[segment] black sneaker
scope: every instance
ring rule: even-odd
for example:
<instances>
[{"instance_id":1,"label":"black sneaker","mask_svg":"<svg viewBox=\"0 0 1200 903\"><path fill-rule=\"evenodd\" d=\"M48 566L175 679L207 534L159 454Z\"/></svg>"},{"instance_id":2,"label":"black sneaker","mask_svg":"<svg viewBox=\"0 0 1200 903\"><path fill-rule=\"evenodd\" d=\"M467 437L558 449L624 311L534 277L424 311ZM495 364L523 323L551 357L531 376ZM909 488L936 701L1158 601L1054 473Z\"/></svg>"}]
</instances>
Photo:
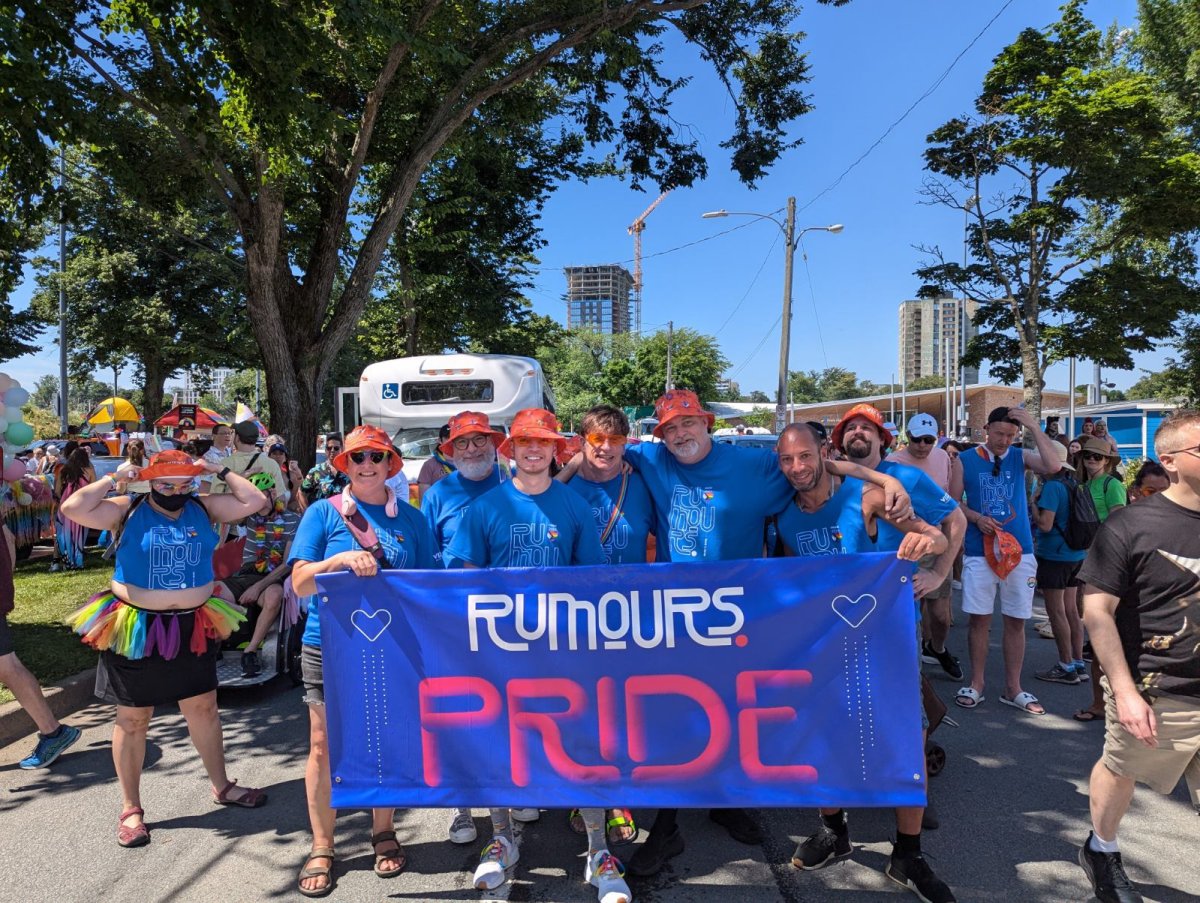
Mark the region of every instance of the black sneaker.
<instances>
[{"instance_id":1,"label":"black sneaker","mask_svg":"<svg viewBox=\"0 0 1200 903\"><path fill-rule=\"evenodd\" d=\"M1083 643L1081 656L1084 661L1090 663L1094 660L1094 654L1090 640Z\"/></svg>"},{"instance_id":2,"label":"black sneaker","mask_svg":"<svg viewBox=\"0 0 1200 903\"><path fill-rule=\"evenodd\" d=\"M960 682L963 678L963 672L958 658L954 656L945 648L939 653L934 651L930 643L927 642L923 644L921 659L923 663L938 664L951 679Z\"/></svg>"},{"instance_id":3,"label":"black sneaker","mask_svg":"<svg viewBox=\"0 0 1200 903\"><path fill-rule=\"evenodd\" d=\"M261 671L261 667L258 652L249 650L242 653L241 658L242 676L247 678L257 676Z\"/></svg>"},{"instance_id":4,"label":"black sneaker","mask_svg":"<svg viewBox=\"0 0 1200 903\"><path fill-rule=\"evenodd\" d=\"M847 858L852 854L853 848L849 839L848 830L844 830L840 833L821 823L817 831L798 845L792 857L793 866L802 870L816 870L838 860Z\"/></svg>"},{"instance_id":5,"label":"black sneaker","mask_svg":"<svg viewBox=\"0 0 1200 903\"><path fill-rule=\"evenodd\" d=\"M1124 870L1121 853L1105 853L1093 850L1089 845L1094 833L1090 831L1088 837L1080 849L1078 859L1091 884L1095 897L1103 903L1142 903L1143 897L1137 891Z\"/></svg>"},{"instance_id":6,"label":"black sneaker","mask_svg":"<svg viewBox=\"0 0 1200 903\"><path fill-rule=\"evenodd\" d=\"M904 855L893 852L885 872L888 878L912 891L923 903L956 903L956 898L948 886L934 874L928 863L920 853Z\"/></svg>"},{"instance_id":7,"label":"black sneaker","mask_svg":"<svg viewBox=\"0 0 1200 903\"><path fill-rule=\"evenodd\" d=\"M1079 676L1073 669L1064 669L1061 664L1055 664L1050 670L1035 672L1035 677L1043 681L1052 682L1069 685L1077 685L1081 682Z\"/></svg>"},{"instance_id":8,"label":"black sneaker","mask_svg":"<svg viewBox=\"0 0 1200 903\"><path fill-rule=\"evenodd\" d=\"M684 842L681 834L676 826L668 835L657 834L652 830L648 838L625 863L627 873L640 877L648 877L657 874L666 864L669 859L684 852Z\"/></svg>"},{"instance_id":9,"label":"black sneaker","mask_svg":"<svg viewBox=\"0 0 1200 903\"><path fill-rule=\"evenodd\" d=\"M725 828L732 838L741 843L751 845L758 845L762 843L764 838L760 827L743 808L722 808L720 809L711 809L709 815L711 820Z\"/></svg>"}]
</instances>

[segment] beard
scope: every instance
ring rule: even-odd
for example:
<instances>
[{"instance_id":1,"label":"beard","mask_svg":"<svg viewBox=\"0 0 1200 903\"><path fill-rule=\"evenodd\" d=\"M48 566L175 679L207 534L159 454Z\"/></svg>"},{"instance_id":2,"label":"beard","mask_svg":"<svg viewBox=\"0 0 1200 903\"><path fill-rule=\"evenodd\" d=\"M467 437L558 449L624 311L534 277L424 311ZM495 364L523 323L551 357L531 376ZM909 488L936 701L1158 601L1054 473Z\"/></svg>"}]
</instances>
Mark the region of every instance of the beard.
<instances>
[{"instance_id":1,"label":"beard","mask_svg":"<svg viewBox=\"0 0 1200 903\"><path fill-rule=\"evenodd\" d=\"M692 439L686 441L677 445L669 446L669 449L676 458L685 461L689 461L697 457L700 453L701 447L699 441Z\"/></svg>"},{"instance_id":2,"label":"beard","mask_svg":"<svg viewBox=\"0 0 1200 903\"><path fill-rule=\"evenodd\" d=\"M455 462L455 466L465 479L476 481L484 479L492 472L495 462L494 454L478 460Z\"/></svg>"},{"instance_id":3,"label":"beard","mask_svg":"<svg viewBox=\"0 0 1200 903\"><path fill-rule=\"evenodd\" d=\"M865 459L871 456L871 444L867 439L855 438L845 444L844 449L849 458L860 459Z\"/></svg>"}]
</instances>

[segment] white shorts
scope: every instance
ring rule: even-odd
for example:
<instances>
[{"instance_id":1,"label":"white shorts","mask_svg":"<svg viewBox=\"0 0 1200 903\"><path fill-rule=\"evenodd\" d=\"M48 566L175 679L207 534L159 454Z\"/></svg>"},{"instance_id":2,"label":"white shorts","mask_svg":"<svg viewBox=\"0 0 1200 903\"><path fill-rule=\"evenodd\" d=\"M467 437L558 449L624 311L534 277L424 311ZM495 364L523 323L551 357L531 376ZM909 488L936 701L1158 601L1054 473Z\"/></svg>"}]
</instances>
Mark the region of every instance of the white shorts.
<instances>
[{"instance_id":1,"label":"white shorts","mask_svg":"<svg viewBox=\"0 0 1200 903\"><path fill-rule=\"evenodd\" d=\"M1032 616L1037 567L1035 555L1023 554L1019 564L1003 580L993 571L984 556L964 556L962 576L962 607L965 614L990 615L994 612L997 586L999 590L1002 614L1013 618L1028 619Z\"/></svg>"}]
</instances>

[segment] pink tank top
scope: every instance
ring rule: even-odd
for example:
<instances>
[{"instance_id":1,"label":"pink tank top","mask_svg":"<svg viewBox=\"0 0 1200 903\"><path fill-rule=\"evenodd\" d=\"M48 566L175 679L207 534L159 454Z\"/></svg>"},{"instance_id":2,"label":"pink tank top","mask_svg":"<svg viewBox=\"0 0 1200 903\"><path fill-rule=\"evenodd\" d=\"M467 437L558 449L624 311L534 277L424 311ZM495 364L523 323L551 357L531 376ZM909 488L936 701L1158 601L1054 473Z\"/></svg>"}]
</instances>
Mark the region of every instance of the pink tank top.
<instances>
[{"instance_id":1,"label":"pink tank top","mask_svg":"<svg viewBox=\"0 0 1200 903\"><path fill-rule=\"evenodd\" d=\"M908 453L907 449L902 449L888 456L888 460L907 466L913 467L922 471L944 490L949 490L951 462L949 455L942 449L934 447L926 459L919 461Z\"/></svg>"}]
</instances>

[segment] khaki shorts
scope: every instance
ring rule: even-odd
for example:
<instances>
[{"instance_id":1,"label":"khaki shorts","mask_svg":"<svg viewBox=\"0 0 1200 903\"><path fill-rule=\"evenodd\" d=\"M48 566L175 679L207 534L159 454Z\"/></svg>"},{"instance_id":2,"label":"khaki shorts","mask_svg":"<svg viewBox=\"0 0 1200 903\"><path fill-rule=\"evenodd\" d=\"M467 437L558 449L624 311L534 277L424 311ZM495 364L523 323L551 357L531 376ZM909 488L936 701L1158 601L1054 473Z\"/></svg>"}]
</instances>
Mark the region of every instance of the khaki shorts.
<instances>
[{"instance_id":1,"label":"khaki shorts","mask_svg":"<svg viewBox=\"0 0 1200 903\"><path fill-rule=\"evenodd\" d=\"M1171 794L1182 776L1186 779L1192 804L1200 809L1200 700L1186 700L1179 697L1147 696L1157 721L1157 747L1147 747L1131 735L1118 721L1115 699L1106 676L1100 680L1104 691L1106 732L1102 761L1113 773L1142 782L1161 794Z\"/></svg>"}]
</instances>

